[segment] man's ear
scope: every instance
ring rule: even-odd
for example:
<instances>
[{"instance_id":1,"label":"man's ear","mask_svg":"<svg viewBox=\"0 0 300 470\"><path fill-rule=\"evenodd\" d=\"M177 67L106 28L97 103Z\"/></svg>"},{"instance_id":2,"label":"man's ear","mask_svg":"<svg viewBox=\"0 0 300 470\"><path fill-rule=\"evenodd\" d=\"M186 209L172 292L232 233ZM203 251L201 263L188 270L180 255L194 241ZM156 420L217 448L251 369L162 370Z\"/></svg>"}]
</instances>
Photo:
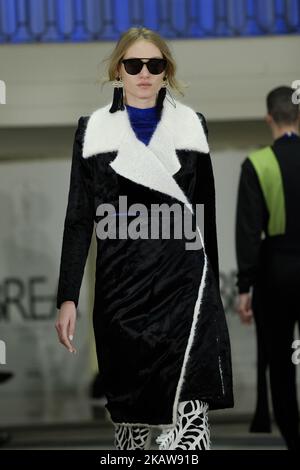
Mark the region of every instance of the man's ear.
<instances>
[{"instance_id":1,"label":"man's ear","mask_svg":"<svg viewBox=\"0 0 300 470\"><path fill-rule=\"evenodd\" d=\"M265 116L265 120L268 125L271 125L273 123L273 119L272 117L268 112Z\"/></svg>"}]
</instances>

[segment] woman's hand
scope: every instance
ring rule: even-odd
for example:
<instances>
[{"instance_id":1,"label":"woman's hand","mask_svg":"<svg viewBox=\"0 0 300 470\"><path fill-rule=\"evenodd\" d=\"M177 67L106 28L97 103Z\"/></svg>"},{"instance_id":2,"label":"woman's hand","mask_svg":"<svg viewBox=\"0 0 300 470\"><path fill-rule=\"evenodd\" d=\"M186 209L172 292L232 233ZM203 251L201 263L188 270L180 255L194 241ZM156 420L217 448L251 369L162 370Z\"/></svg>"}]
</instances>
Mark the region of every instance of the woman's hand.
<instances>
[{"instance_id":1,"label":"woman's hand","mask_svg":"<svg viewBox=\"0 0 300 470\"><path fill-rule=\"evenodd\" d=\"M55 325L59 339L60 343L64 345L71 353L76 353L76 350L71 343L73 339L75 330L76 316L76 307L74 301L64 301L61 305Z\"/></svg>"}]
</instances>

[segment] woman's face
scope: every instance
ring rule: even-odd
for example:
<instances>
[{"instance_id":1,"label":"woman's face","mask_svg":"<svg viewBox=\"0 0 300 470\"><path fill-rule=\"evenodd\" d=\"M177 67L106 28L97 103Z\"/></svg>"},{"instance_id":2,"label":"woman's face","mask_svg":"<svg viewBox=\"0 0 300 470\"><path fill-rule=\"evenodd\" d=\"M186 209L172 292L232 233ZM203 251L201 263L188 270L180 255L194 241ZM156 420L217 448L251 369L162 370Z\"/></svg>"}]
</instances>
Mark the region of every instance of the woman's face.
<instances>
[{"instance_id":1,"label":"woman's face","mask_svg":"<svg viewBox=\"0 0 300 470\"><path fill-rule=\"evenodd\" d=\"M151 74L145 64L140 72L135 75L128 74L125 69L123 62L120 69L120 75L124 83L125 95L125 100L126 104L134 103L133 106L138 102L140 103L145 102L145 104L153 102L153 107L155 104L156 96L162 85L165 71L158 75ZM161 51L152 43L145 40L138 40L128 48L123 58L123 59L134 58L163 58Z\"/></svg>"}]
</instances>

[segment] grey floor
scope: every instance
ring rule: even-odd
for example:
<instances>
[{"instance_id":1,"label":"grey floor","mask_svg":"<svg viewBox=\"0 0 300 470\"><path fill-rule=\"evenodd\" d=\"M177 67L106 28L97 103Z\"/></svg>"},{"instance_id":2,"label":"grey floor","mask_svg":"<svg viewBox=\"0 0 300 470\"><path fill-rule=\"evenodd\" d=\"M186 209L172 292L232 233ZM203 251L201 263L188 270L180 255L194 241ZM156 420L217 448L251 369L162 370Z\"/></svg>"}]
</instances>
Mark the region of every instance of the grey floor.
<instances>
[{"instance_id":1,"label":"grey floor","mask_svg":"<svg viewBox=\"0 0 300 470\"><path fill-rule=\"evenodd\" d=\"M0 415L2 416L0 430L5 431L9 434L9 439L6 444L1 446L1 450L10 449L90 449L107 450L114 449L113 442L113 426L104 407L105 400L92 401L78 397L57 396L55 400L40 401L39 397L27 399L17 400L12 397L0 402ZM249 433L248 431L251 414L230 410L215 412L210 412L211 441L213 450L284 450L285 446L275 425L273 424L272 433ZM155 439L159 433L159 429L153 429L151 450L158 449Z\"/></svg>"},{"instance_id":2,"label":"grey floor","mask_svg":"<svg viewBox=\"0 0 300 470\"><path fill-rule=\"evenodd\" d=\"M24 427L12 427L6 430L10 433L10 441L0 449L42 449L46 450L53 449L64 449L68 450L89 449L107 450L114 449L113 444L113 430L111 426L101 422L95 423L64 425L51 425ZM248 434L246 425L241 424L232 424L228 425L214 425L211 432L212 450L284 450L285 446L278 434ZM157 432L153 434L151 449L158 449L155 439Z\"/></svg>"}]
</instances>

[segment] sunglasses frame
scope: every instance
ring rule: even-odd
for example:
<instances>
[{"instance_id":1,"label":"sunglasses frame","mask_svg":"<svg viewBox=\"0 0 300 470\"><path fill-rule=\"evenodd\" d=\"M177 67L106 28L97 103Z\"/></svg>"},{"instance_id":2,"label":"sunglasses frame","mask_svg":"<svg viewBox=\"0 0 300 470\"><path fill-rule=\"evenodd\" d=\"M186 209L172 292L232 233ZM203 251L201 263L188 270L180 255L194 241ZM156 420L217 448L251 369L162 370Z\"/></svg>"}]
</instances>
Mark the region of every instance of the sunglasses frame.
<instances>
[{"instance_id":1,"label":"sunglasses frame","mask_svg":"<svg viewBox=\"0 0 300 470\"><path fill-rule=\"evenodd\" d=\"M136 75L142 71L144 65L146 65L147 68L150 74L151 73L153 75L158 75L164 72L167 66L167 60L164 58L127 58L129 59L124 59L120 62L124 64L124 67L127 73L131 75ZM156 74L154 74L150 71L148 66L149 62L153 61L154 60L159 60L164 62L164 67L162 71ZM142 66L138 72L133 74L128 72L126 68L126 65L127 61L131 61L132 60L136 60L141 61L139 62L143 64ZM143 62L143 60L147 60L147 62Z\"/></svg>"}]
</instances>

